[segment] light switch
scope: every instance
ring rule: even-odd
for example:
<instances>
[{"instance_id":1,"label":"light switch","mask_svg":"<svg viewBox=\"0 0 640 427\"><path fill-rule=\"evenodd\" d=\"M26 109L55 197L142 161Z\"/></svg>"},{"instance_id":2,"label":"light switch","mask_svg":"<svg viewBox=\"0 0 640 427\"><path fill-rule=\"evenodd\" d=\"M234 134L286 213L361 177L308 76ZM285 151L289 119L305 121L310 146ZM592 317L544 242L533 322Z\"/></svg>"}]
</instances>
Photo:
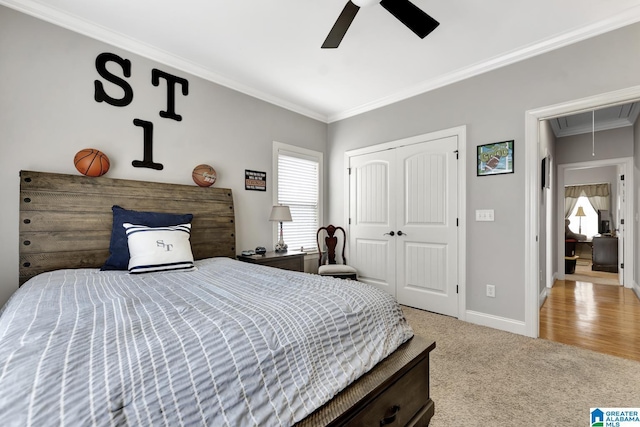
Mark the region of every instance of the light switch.
<instances>
[{"instance_id":1,"label":"light switch","mask_svg":"<svg viewBox=\"0 0 640 427\"><path fill-rule=\"evenodd\" d=\"M493 208L488 210L476 210L476 221L494 221L494 212Z\"/></svg>"}]
</instances>

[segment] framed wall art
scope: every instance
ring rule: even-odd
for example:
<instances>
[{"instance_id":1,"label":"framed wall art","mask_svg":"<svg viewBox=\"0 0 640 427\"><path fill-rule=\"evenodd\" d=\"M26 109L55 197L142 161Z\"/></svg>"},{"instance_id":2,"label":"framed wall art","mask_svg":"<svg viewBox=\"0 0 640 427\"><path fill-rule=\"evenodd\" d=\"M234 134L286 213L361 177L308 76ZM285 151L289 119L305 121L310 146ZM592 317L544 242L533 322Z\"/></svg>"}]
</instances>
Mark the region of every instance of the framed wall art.
<instances>
[{"instance_id":1,"label":"framed wall art","mask_svg":"<svg viewBox=\"0 0 640 427\"><path fill-rule=\"evenodd\" d=\"M545 156L541 161L541 189L550 189L551 185L550 180L550 167L551 160L550 156Z\"/></svg>"},{"instance_id":2,"label":"framed wall art","mask_svg":"<svg viewBox=\"0 0 640 427\"><path fill-rule=\"evenodd\" d=\"M250 170L245 170L245 190L266 191L266 172Z\"/></svg>"},{"instance_id":3,"label":"framed wall art","mask_svg":"<svg viewBox=\"0 0 640 427\"><path fill-rule=\"evenodd\" d=\"M481 176L514 173L514 140L504 141L477 146L477 176Z\"/></svg>"}]
</instances>

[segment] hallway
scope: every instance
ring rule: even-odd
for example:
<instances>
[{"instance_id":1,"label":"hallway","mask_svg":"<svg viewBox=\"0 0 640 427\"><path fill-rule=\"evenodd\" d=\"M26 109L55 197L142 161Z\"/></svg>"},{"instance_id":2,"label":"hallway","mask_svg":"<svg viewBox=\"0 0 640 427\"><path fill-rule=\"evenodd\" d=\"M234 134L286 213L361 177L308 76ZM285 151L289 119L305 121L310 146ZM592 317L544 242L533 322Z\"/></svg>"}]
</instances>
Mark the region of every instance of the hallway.
<instances>
[{"instance_id":1,"label":"hallway","mask_svg":"<svg viewBox=\"0 0 640 427\"><path fill-rule=\"evenodd\" d=\"M634 360L640 361L640 301L632 290L621 286L569 280L557 280L549 291L547 298L540 310L540 337L554 341Z\"/></svg>"}]
</instances>

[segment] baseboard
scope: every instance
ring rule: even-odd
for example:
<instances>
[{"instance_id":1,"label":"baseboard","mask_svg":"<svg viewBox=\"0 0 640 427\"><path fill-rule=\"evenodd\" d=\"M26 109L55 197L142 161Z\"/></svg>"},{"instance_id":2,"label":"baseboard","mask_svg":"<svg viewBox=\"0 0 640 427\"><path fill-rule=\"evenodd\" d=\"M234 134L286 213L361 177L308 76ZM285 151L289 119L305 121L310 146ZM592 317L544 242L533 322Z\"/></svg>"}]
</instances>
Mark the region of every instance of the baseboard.
<instances>
[{"instance_id":1,"label":"baseboard","mask_svg":"<svg viewBox=\"0 0 640 427\"><path fill-rule=\"evenodd\" d=\"M476 324L493 328L526 336L526 326L524 321L519 321L511 319L468 310L466 312L466 321L470 323Z\"/></svg>"},{"instance_id":2,"label":"baseboard","mask_svg":"<svg viewBox=\"0 0 640 427\"><path fill-rule=\"evenodd\" d=\"M545 301L547 297L549 288L545 287L539 295L539 308L541 308Z\"/></svg>"}]
</instances>

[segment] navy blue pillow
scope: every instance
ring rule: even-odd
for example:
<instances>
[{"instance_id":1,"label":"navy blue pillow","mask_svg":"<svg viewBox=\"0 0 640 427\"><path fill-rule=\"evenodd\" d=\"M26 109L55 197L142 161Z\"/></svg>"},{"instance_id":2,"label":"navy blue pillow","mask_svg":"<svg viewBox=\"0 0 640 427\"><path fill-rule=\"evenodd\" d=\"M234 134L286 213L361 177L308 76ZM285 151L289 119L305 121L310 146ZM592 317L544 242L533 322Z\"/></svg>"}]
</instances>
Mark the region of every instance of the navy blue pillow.
<instances>
[{"instance_id":1,"label":"navy blue pillow","mask_svg":"<svg viewBox=\"0 0 640 427\"><path fill-rule=\"evenodd\" d=\"M101 268L102 271L111 270L128 270L128 265L130 256L128 246L127 237L123 223L128 223L153 227L173 226L192 222L193 214L176 214L152 212L140 212L131 210L127 210L119 206L112 206L113 218L112 232L109 251L110 251L110 256Z\"/></svg>"}]
</instances>

